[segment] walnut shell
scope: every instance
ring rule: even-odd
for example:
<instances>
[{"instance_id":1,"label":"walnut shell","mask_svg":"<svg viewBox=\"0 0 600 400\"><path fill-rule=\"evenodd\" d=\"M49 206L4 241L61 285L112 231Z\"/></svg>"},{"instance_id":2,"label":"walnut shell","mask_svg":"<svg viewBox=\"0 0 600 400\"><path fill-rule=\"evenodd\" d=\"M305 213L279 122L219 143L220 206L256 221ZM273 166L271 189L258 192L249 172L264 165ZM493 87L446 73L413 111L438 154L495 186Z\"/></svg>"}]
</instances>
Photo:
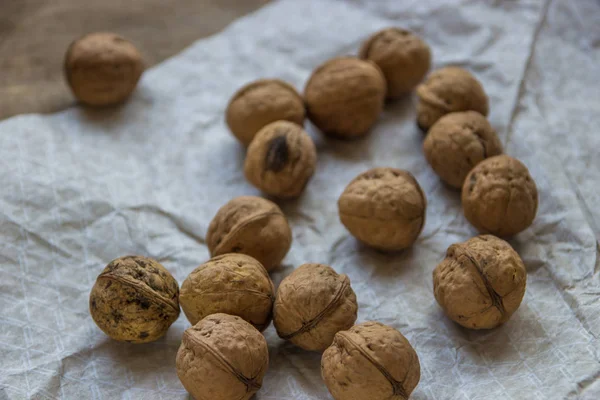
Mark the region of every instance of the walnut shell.
<instances>
[{"instance_id":1,"label":"walnut shell","mask_svg":"<svg viewBox=\"0 0 600 400\"><path fill-rule=\"evenodd\" d=\"M489 101L482 85L469 71L458 67L445 67L435 71L421 84L416 88L419 99L417 107L417 124L423 131L427 131L434 123L444 115L452 112L473 110L487 117L489 110Z\"/></svg>"},{"instance_id":2,"label":"walnut shell","mask_svg":"<svg viewBox=\"0 0 600 400\"><path fill-rule=\"evenodd\" d=\"M182 308L190 323L194 325L207 316L216 313L222 313L239 316L261 331L267 328L271 321L273 304L275 296L273 284L267 272L261 264L252 257L241 254L225 254L211 259L191 272L182 285L179 300Z\"/></svg>"},{"instance_id":3,"label":"walnut shell","mask_svg":"<svg viewBox=\"0 0 600 400\"><path fill-rule=\"evenodd\" d=\"M181 345L176 356L176 365L178 377L187 391L197 400L248 400L259 390L268 367L269 358L267 344L263 335L251 325L239 317L220 313L208 316L194 326L189 328L184 332Z\"/></svg>"},{"instance_id":4,"label":"walnut shell","mask_svg":"<svg viewBox=\"0 0 600 400\"><path fill-rule=\"evenodd\" d=\"M355 293L351 288L349 278L345 275L336 273L331 267L321 264L305 264L299 267L283 280L278 289L274 309L274 324L278 334L282 338L306 350L317 351L323 351L332 343L334 336L338 331L350 328L356 320L358 307Z\"/></svg>"},{"instance_id":5,"label":"walnut shell","mask_svg":"<svg viewBox=\"0 0 600 400\"><path fill-rule=\"evenodd\" d=\"M275 79L262 79L247 84L235 93L228 104L226 112L226 121L231 131L239 141L248 146L258 131L270 123L280 120L286 120L302 126L306 115L303 99L293 86L281 80Z\"/></svg>"},{"instance_id":6,"label":"walnut shell","mask_svg":"<svg viewBox=\"0 0 600 400\"><path fill-rule=\"evenodd\" d=\"M484 116L474 111L448 113L442 117L430 128L423 145L425 156L428 162L439 177L450 186L461 189L467 175L473 167L486 158L502 154L502 146L495 131Z\"/></svg>"},{"instance_id":7,"label":"walnut shell","mask_svg":"<svg viewBox=\"0 0 600 400\"><path fill-rule=\"evenodd\" d=\"M471 224L481 231L503 237L515 235L529 227L536 216L538 204L538 194L536 185L529 173L527 167L518 160L506 155L500 155L484 160L472 169L466 178L462 190L462 205L465 216Z\"/></svg>"},{"instance_id":8,"label":"walnut shell","mask_svg":"<svg viewBox=\"0 0 600 400\"><path fill-rule=\"evenodd\" d=\"M291 246L292 236L290 228L286 218L281 210L275 203L259 197L249 196L242 196L233 199L219 209L209 226L206 241L212 257L228 253L240 253L248 255L256 259L269 271L280 265Z\"/></svg>"},{"instance_id":9,"label":"walnut shell","mask_svg":"<svg viewBox=\"0 0 600 400\"><path fill-rule=\"evenodd\" d=\"M351 57L333 58L323 64L314 71L305 88L304 96L309 119L324 133L335 137L348 139L358 137L367 133L377 120L383 109L386 89L385 79L381 71L374 63Z\"/></svg>"},{"instance_id":10,"label":"walnut shell","mask_svg":"<svg viewBox=\"0 0 600 400\"><path fill-rule=\"evenodd\" d=\"M372 35L363 45L359 53L359 57L374 62L382 71L387 83L387 98L395 99L411 91L423 80L430 68L431 62L431 51L429 47L421 38L406 30L398 28L387 28Z\"/></svg>"},{"instance_id":11,"label":"walnut shell","mask_svg":"<svg viewBox=\"0 0 600 400\"><path fill-rule=\"evenodd\" d=\"M450 319L467 328L476 329L491 329L507 321L520 305L525 292L527 275L525 267L520 257L507 242L491 235L481 235L470 239L466 242L452 245L447 250L446 257L436 268L433 273L434 293L436 300Z\"/></svg>"},{"instance_id":12,"label":"walnut shell","mask_svg":"<svg viewBox=\"0 0 600 400\"><path fill-rule=\"evenodd\" d=\"M91 316L99 328L114 340L136 343L144 343L156 340L164 335L170 326L177 318L180 312L178 299L179 293L178 284L171 274L159 263L152 259L140 256L126 256L111 261L97 278L90 294L89 304Z\"/></svg>"},{"instance_id":13,"label":"walnut shell","mask_svg":"<svg viewBox=\"0 0 600 400\"><path fill-rule=\"evenodd\" d=\"M285 121L277 121L266 126L258 132L248 149L244 167L246 178L255 186L271 196L282 198L292 198L300 195L315 171L317 157L315 145L309 135L297 124Z\"/></svg>"},{"instance_id":14,"label":"walnut shell","mask_svg":"<svg viewBox=\"0 0 600 400\"><path fill-rule=\"evenodd\" d=\"M144 70L144 66L141 54L132 43L120 36L112 33L93 33L84 36L71 44L66 53L64 66L67 81L73 93L78 100L91 106L102 106L120 103L127 99L135 88Z\"/></svg>"},{"instance_id":15,"label":"walnut shell","mask_svg":"<svg viewBox=\"0 0 600 400\"><path fill-rule=\"evenodd\" d=\"M353 236L368 245L381 250L390 251L400 250L411 246L417 239L425 223L426 203L426 197L415 178L407 171L391 168L374 168L359 175L347 186L338 201L338 207L340 219L343 224Z\"/></svg>"},{"instance_id":16,"label":"walnut shell","mask_svg":"<svg viewBox=\"0 0 600 400\"><path fill-rule=\"evenodd\" d=\"M408 341L398 330L377 322L365 322L345 331L337 332L333 344L323 353L321 365L322 376L330 392L335 400L401 400L408 399L420 380L420 365L418 355Z\"/></svg>"}]
</instances>

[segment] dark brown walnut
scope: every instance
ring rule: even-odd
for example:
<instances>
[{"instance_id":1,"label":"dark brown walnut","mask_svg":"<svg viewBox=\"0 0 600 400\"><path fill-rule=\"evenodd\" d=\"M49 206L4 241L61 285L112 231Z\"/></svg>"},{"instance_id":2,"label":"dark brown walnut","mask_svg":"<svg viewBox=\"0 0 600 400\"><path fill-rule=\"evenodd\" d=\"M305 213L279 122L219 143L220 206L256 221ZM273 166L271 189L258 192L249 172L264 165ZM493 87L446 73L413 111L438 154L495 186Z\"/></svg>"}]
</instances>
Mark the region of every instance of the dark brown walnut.
<instances>
[{"instance_id":1,"label":"dark brown walnut","mask_svg":"<svg viewBox=\"0 0 600 400\"><path fill-rule=\"evenodd\" d=\"M67 81L75 97L83 103L94 106L104 106L120 103L127 99L135 88L144 70L142 56L132 43L114 33L91 33L73 42L66 53L64 66Z\"/></svg>"},{"instance_id":2,"label":"dark brown walnut","mask_svg":"<svg viewBox=\"0 0 600 400\"><path fill-rule=\"evenodd\" d=\"M473 167L486 158L502 154L502 146L495 131L484 116L474 111L450 113L442 117L430 128L423 145L424 154L428 162L439 177L450 186L461 189L467 175Z\"/></svg>"},{"instance_id":3,"label":"dark brown walnut","mask_svg":"<svg viewBox=\"0 0 600 400\"><path fill-rule=\"evenodd\" d=\"M480 235L465 242L451 245L447 250L446 257L436 268L433 273L434 293L436 300L450 319L465 327L473 329L491 329L507 321L520 305L526 289L526 269L519 256L508 243L492 235Z\"/></svg>"},{"instance_id":4,"label":"dark brown walnut","mask_svg":"<svg viewBox=\"0 0 600 400\"><path fill-rule=\"evenodd\" d=\"M421 38L406 30L398 28L387 28L372 35L363 45L358 57L374 62L382 71L387 83L387 98L394 99L406 94L414 89L423 79L429 70L431 63L431 51L429 47Z\"/></svg>"},{"instance_id":5,"label":"dark brown walnut","mask_svg":"<svg viewBox=\"0 0 600 400\"><path fill-rule=\"evenodd\" d=\"M222 313L239 316L262 332L271 323L273 303L275 298L274 286L265 268L254 258L241 254L226 254L213 258L192 271L181 286L180 301L181 306L190 323L194 325L207 316L216 313Z\"/></svg>"},{"instance_id":6,"label":"dark brown walnut","mask_svg":"<svg viewBox=\"0 0 600 400\"><path fill-rule=\"evenodd\" d=\"M294 198L301 194L315 170L317 158L315 145L309 135L297 124L285 121L277 121L266 126L258 132L248 149L244 168L246 178L255 186L271 196L282 198Z\"/></svg>"},{"instance_id":7,"label":"dark brown walnut","mask_svg":"<svg viewBox=\"0 0 600 400\"><path fill-rule=\"evenodd\" d=\"M538 204L538 194L536 185L526 166L516 159L505 155L500 155L486 159L473 168L467 176L462 189L462 206L466 219L480 231L503 237L515 235L529 227L536 216Z\"/></svg>"},{"instance_id":8,"label":"dark brown walnut","mask_svg":"<svg viewBox=\"0 0 600 400\"><path fill-rule=\"evenodd\" d=\"M212 257L228 253L239 253L248 255L256 259L269 271L280 265L291 246L292 236L290 228L286 218L281 210L275 203L259 197L249 196L242 196L233 199L219 209L209 226L207 237L207 244Z\"/></svg>"},{"instance_id":9,"label":"dark brown walnut","mask_svg":"<svg viewBox=\"0 0 600 400\"><path fill-rule=\"evenodd\" d=\"M349 57L331 59L319 67L314 71L305 88L304 97L309 119L324 133L335 137L348 139L358 137L367 133L377 120L382 111L385 99L386 85L385 79L380 69L372 62Z\"/></svg>"},{"instance_id":10,"label":"dark brown walnut","mask_svg":"<svg viewBox=\"0 0 600 400\"><path fill-rule=\"evenodd\" d=\"M377 322L367 322L355 326L346 331L341 331L336 334L333 344L323 353L321 365L322 376L330 392L335 400L403 400L408 399L420 380L420 364L417 354L406 338L396 329Z\"/></svg>"},{"instance_id":11,"label":"dark brown walnut","mask_svg":"<svg viewBox=\"0 0 600 400\"><path fill-rule=\"evenodd\" d=\"M163 336L171 325L177 318L180 312L178 299L179 293L178 284L171 274L159 263L152 259L140 256L127 256L112 260L98 277L90 294L89 305L92 318L102 331L115 340L137 343L151 342Z\"/></svg>"},{"instance_id":12,"label":"dark brown walnut","mask_svg":"<svg viewBox=\"0 0 600 400\"><path fill-rule=\"evenodd\" d=\"M374 168L363 173L350 182L338 200L338 208L341 221L351 234L364 243L375 248L386 251L400 250L411 246L417 239L425 223L426 203L426 197L415 178L407 171L391 168Z\"/></svg>"},{"instance_id":13,"label":"dark brown walnut","mask_svg":"<svg viewBox=\"0 0 600 400\"><path fill-rule=\"evenodd\" d=\"M195 325L184 332L181 345L178 351L176 359L176 365L178 377L185 388L196 400L248 400L261 388L263 378L268 368L269 357L267 344L263 335L251 325L239 317L220 313L208 316Z\"/></svg>"},{"instance_id":14,"label":"dark brown walnut","mask_svg":"<svg viewBox=\"0 0 600 400\"><path fill-rule=\"evenodd\" d=\"M258 131L270 123L281 120L293 122L299 125L303 125L306 114L303 99L294 87L283 81L276 79L262 79L248 84L237 91L229 102L226 112L226 121L231 131L239 141L248 146Z\"/></svg>"},{"instance_id":15,"label":"dark brown walnut","mask_svg":"<svg viewBox=\"0 0 600 400\"><path fill-rule=\"evenodd\" d=\"M423 131L427 131L432 125L444 115L453 112L474 110L487 117L489 110L489 101L482 85L469 71L458 67L445 67L435 71L421 84L416 88L419 99L417 107L417 124Z\"/></svg>"},{"instance_id":16,"label":"dark brown walnut","mask_svg":"<svg viewBox=\"0 0 600 400\"><path fill-rule=\"evenodd\" d=\"M355 294L351 287L349 278L345 275L339 275L331 267L321 264L304 264L294 271L282 281L278 289L274 309L274 324L278 334L282 338L306 350L315 351L323 351L332 343L334 336L338 331L350 328L356 320L358 307Z\"/></svg>"}]
</instances>

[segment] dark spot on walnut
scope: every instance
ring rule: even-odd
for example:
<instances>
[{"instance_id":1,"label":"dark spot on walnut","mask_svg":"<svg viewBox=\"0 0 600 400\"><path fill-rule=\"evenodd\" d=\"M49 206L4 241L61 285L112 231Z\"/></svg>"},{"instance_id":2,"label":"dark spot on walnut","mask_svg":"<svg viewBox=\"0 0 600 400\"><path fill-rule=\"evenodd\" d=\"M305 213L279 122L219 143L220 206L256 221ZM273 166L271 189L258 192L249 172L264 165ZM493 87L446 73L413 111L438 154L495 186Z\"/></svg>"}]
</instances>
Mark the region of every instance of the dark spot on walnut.
<instances>
[{"instance_id":1,"label":"dark spot on walnut","mask_svg":"<svg viewBox=\"0 0 600 400\"><path fill-rule=\"evenodd\" d=\"M149 335L149 333L145 331L141 331L143 332L140 332L139 337L140 339L144 339L148 337Z\"/></svg>"},{"instance_id":2,"label":"dark spot on walnut","mask_svg":"<svg viewBox=\"0 0 600 400\"><path fill-rule=\"evenodd\" d=\"M147 298L140 296L137 300L137 301L141 308L146 310L150 308L150 302Z\"/></svg>"},{"instance_id":3,"label":"dark spot on walnut","mask_svg":"<svg viewBox=\"0 0 600 400\"><path fill-rule=\"evenodd\" d=\"M115 310L114 309L111 313L112 318L114 322L118 324L123 318L123 316L119 311Z\"/></svg>"},{"instance_id":4,"label":"dark spot on walnut","mask_svg":"<svg viewBox=\"0 0 600 400\"><path fill-rule=\"evenodd\" d=\"M240 252L242 249L242 247L240 246L236 246L232 248L231 251L231 252L236 253Z\"/></svg>"},{"instance_id":5,"label":"dark spot on walnut","mask_svg":"<svg viewBox=\"0 0 600 400\"><path fill-rule=\"evenodd\" d=\"M95 299L92 299L91 304L91 308L93 309L97 309L97 304Z\"/></svg>"},{"instance_id":6,"label":"dark spot on walnut","mask_svg":"<svg viewBox=\"0 0 600 400\"><path fill-rule=\"evenodd\" d=\"M279 136L273 139L269 142L267 153L265 159L265 169L268 171L278 172L282 170L288 162L289 156L289 149L287 143L287 139L285 135Z\"/></svg>"},{"instance_id":7,"label":"dark spot on walnut","mask_svg":"<svg viewBox=\"0 0 600 400\"><path fill-rule=\"evenodd\" d=\"M109 279L106 285L105 284L105 289L107 289L112 285L112 281L110 280Z\"/></svg>"}]
</instances>

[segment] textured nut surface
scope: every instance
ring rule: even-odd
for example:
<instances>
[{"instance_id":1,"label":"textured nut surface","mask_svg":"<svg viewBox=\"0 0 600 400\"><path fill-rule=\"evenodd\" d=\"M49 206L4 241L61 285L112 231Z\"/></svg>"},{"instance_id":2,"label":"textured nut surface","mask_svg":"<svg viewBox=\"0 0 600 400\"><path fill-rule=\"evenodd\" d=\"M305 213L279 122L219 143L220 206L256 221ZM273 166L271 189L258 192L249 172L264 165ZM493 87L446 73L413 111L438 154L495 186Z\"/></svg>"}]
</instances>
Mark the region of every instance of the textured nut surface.
<instances>
[{"instance_id":1,"label":"textured nut surface","mask_svg":"<svg viewBox=\"0 0 600 400\"><path fill-rule=\"evenodd\" d=\"M286 255L291 245L292 239L291 231L288 222L280 208L273 202L259 197L249 196L242 196L233 199L219 209L209 226L207 237L207 244L212 257L228 253L240 253L248 255L256 259L269 271L278 266Z\"/></svg>"},{"instance_id":2,"label":"textured nut surface","mask_svg":"<svg viewBox=\"0 0 600 400\"><path fill-rule=\"evenodd\" d=\"M473 167L486 158L502 154L502 146L495 131L484 116L474 111L450 113L440 118L430 129L425 139L423 146L425 156L428 162L439 177L448 184L456 188L461 188L467 175Z\"/></svg>"},{"instance_id":3,"label":"textured nut surface","mask_svg":"<svg viewBox=\"0 0 600 400\"><path fill-rule=\"evenodd\" d=\"M270 195L281 198L291 198L299 196L312 176L315 170L317 158L315 145L309 135L297 124L285 121L277 121L266 126L259 131L249 146L244 167L246 178L255 186Z\"/></svg>"},{"instance_id":4,"label":"textured nut surface","mask_svg":"<svg viewBox=\"0 0 600 400\"><path fill-rule=\"evenodd\" d=\"M469 222L479 230L502 237L515 235L529 227L532 223L537 212L538 202L538 194L536 185L526 166L516 159L505 155L500 155L486 159L473 168L466 178L462 190L462 205L465 216Z\"/></svg>"},{"instance_id":5,"label":"textured nut surface","mask_svg":"<svg viewBox=\"0 0 600 400\"><path fill-rule=\"evenodd\" d=\"M331 267L321 264L303 264L283 280L278 289L274 309L274 324L279 336L306 350L317 351L323 351L332 343L334 336L338 331L350 328L356 320L358 307L355 294L351 287L349 278L345 275L336 273Z\"/></svg>"},{"instance_id":6,"label":"textured nut surface","mask_svg":"<svg viewBox=\"0 0 600 400\"><path fill-rule=\"evenodd\" d=\"M64 64L66 77L74 95L82 102L94 106L100 106L116 104L125 100L135 88L144 68L142 56L132 43L114 33L91 33L73 42L67 51Z\"/></svg>"},{"instance_id":7,"label":"textured nut surface","mask_svg":"<svg viewBox=\"0 0 600 400\"><path fill-rule=\"evenodd\" d=\"M164 335L170 326L179 317L179 289L176 281L169 272L159 263L152 259L140 256L127 256L112 260L98 277L90 294L89 305L92 318L101 330L115 340L142 343L154 341Z\"/></svg>"},{"instance_id":8,"label":"textured nut surface","mask_svg":"<svg viewBox=\"0 0 600 400\"><path fill-rule=\"evenodd\" d=\"M416 88L419 99L417 107L417 124L422 130L426 131L439 119L444 115L452 112L473 110L487 117L489 110L489 101L482 85L469 71L458 67L445 67L435 71L421 84Z\"/></svg>"},{"instance_id":9,"label":"textured nut surface","mask_svg":"<svg viewBox=\"0 0 600 400\"><path fill-rule=\"evenodd\" d=\"M372 62L350 57L336 58L326 62L315 70L306 85L304 95L309 119L325 134L341 138L353 138L366 134L378 118L383 108L385 98L386 86L385 79L380 69Z\"/></svg>"},{"instance_id":10,"label":"textured nut surface","mask_svg":"<svg viewBox=\"0 0 600 400\"><path fill-rule=\"evenodd\" d=\"M420 233L425 223L426 203L426 198L417 181L409 172L392 168L374 168L361 174L351 181L338 200L338 208L341 221L351 234L364 243L378 249L391 251L404 249L412 245Z\"/></svg>"},{"instance_id":11,"label":"textured nut surface","mask_svg":"<svg viewBox=\"0 0 600 400\"><path fill-rule=\"evenodd\" d=\"M374 62L382 71L387 83L387 98L397 98L413 90L423 79L429 70L431 63L431 51L429 47L421 38L406 30L398 28L387 28L371 36L363 45L358 57Z\"/></svg>"},{"instance_id":12,"label":"textured nut surface","mask_svg":"<svg viewBox=\"0 0 600 400\"><path fill-rule=\"evenodd\" d=\"M323 354L321 365L322 376L330 392L335 400L399 400L408 399L420 380L420 364L417 354L406 338L396 329L377 322L366 322L355 326L348 330L337 333L333 343Z\"/></svg>"},{"instance_id":13,"label":"textured nut surface","mask_svg":"<svg viewBox=\"0 0 600 400\"><path fill-rule=\"evenodd\" d=\"M246 146L250 144L257 132L270 123L280 120L286 120L302 126L306 115L303 99L294 87L283 81L276 79L262 79L248 84L237 91L229 102L226 112L226 121L232 133Z\"/></svg>"},{"instance_id":14,"label":"textured nut surface","mask_svg":"<svg viewBox=\"0 0 600 400\"><path fill-rule=\"evenodd\" d=\"M271 322L273 304L275 296L273 283L264 267L252 257L241 254L225 254L214 258L196 268L186 279L182 285L179 299L182 308L190 323L194 325L210 314L222 313L239 316L262 332Z\"/></svg>"},{"instance_id":15,"label":"textured nut surface","mask_svg":"<svg viewBox=\"0 0 600 400\"><path fill-rule=\"evenodd\" d=\"M220 313L208 316L195 325L184 332L181 345L178 351L176 359L177 374L185 389L197 400L248 400L261 388L263 378L267 370L269 358L266 340L260 332L240 317Z\"/></svg>"},{"instance_id":16,"label":"textured nut surface","mask_svg":"<svg viewBox=\"0 0 600 400\"><path fill-rule=\"evenodd\" d=\"M475 329L491 329L507 321L518 308L524 296L526 285L526 269L520 257L507 242L492 235L480 235L458 244L454 244L449 247L445 258L436 268L433 273L434 293L436 300L450 318L464 327Z\"/></svg>"}]
</instances>

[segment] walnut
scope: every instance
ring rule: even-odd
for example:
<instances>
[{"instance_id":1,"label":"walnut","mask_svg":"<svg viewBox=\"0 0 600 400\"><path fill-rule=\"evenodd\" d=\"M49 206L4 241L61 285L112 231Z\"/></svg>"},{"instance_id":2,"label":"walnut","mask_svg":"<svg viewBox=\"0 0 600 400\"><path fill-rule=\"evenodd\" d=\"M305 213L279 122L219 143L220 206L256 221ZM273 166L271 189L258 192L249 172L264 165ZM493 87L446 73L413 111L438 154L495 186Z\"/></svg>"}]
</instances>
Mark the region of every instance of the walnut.
<instances>
[{"instance_id":1,"label":"walnut","mask_svg":"<svg viewBox=\"0 0 600 400\"><path fill-rule=\"evenodd\" d=\"M255 186L270 195L280 198L291 198L299 196L314 173L316 165L316 148L310 136L297 124L285 121L277 121L266 126L258 132L248 149L244 167L246 178Z\"/></svg>"},{"instance_id":2,"label":"walnut","mask_svg":"<svg viewBox=\"0 0 600 400\"><path fill-rule=\"evenodd\" d=\"M431 52L429 46L419 37L406 30L397 28L387 28L371 36L363 45L359 54L359 58L369 60L377 64L384 74L387 84L387 98L395 99L413 90L423 79L429 70L431 62Z\"/></svg>"},{"instance_id":3,"label":"walnut","mask_svg":"<svg viewBox=\"0 0 600 400\"><path fill-rule=\"evenodd\" d=\"M306 350L317 351L323 351L332 343L334 336L338 331L350 328L356 320L358 307L355 294L351 287L349 278L345 275L338 275L331 267L321 264L305 264L299 267L283 280L278 289L274 309L274 324L278 334L282 338Z\"/></svg>"},{"instance_id":4,"label":"walnut","mask_svg":"<svg viewBox=\"0 0 600 400\"><path fill-rule=\"evenodd\" d=\"M426 197L415 178L407 171L391 168L374 168L359 175L347 186L338 201L339 216L341 221L351 234L364 243L375 248L386 251L400 250L409 247L415 242L425 223Z\"/></svg>"},{"instance_id":5,"label":"walnut","mask_svg":"<svg viewBox=\"0 0 600 400\"><path fill-rule=\"evenodd\" d=\"M184 332L181 345L176 356L176 365L178 377L187 391L197 400L248 400L261 388L263 378L267 370L269 359L267 343L263 335L251 325L239 317L220 313L208 316L194 326L189 328Z\"/></svg>"},{"instance_id":6,"label":"walnut","mask_svg":"<svg viewBox=\"0 0 600 400\"><path fill-rule=\"evenodd\" d=\"M259 197L249 196L242 196L233 199L219 209L209 226L206 241L212 257L228 253L240 253L248 255L258 260L269 272L279 265L291 247L292 237L291 231L286 218L281 210L275 203Z\"/></svg>"},{"instance_id":7,"label":"walnut","mask_svg":"<svg viewBox=\"0 0 600 400\"><path fill-rule=\"evenodd\" d=\"M315 70L307 83L304 94L309 119L325 134L336 137L350 139L366 134L377 120L383 108L385 98L386 86L385 79L380 69L374 63L351 57L344 57L329 60Z\"/></svg>"},{"instance_id":8,"label":"walnut","mask_svg":"<svg viewBox=\"0 0 600 400\"><path fill-rule=\"evenodd\" d=\"M170 326L177 318L180 312L178 299L179 293L178 284L171 274L159 263L152 259L140 256L126 256L111 261L97 278L90 294L89 305L92 318L102 331L115 340L136 343L144 343L156 340L164 335Z\"/></svg>"},{"instance_id":9,"label":"walnut","mask_svg":"<svg viewBox=\"0 0 600 400\"><path fill-rule=\"evenodd\" d=\"M181 306L190 323L194 325L207 316L216 313L222 313L239 316L261 331L267 328L271 321L273 304L275 296L273 284L267 272L261 264L252 257L241 254L225 254L211 259L191 272L181 286L180 300Z\"/></svg>"},{"instance_id":10,"label":"walnut","mask_svg":"<svg viewBox=\"0 0 600 400\"><path fill-rule=\"evenodd\" d=\"M66 53L64 66L67 81L75 97L83 103L94 106L104 106L120 103L127 99L133 91L144 70L142 56L133 44L125 39L113 33L93 33L82 37L71 44Z\"/></svg>"},{"instance_id":11,"label":"walnut","mask_svg":"<svg viewBox=\"0 0 600 400\"><path fill-rule=\"evenodd\" d=\"M396 329L377 322L365 322L345 331L337 332L333 344L323 353L321 365L322 376L330 392L335 400L393 400L408 399L420 380L420 364L417 354L406 338Z\"/></svg>"},{"instance_id":12,"label":"walnut","mask_svg":"<svg viewBox=\"0 0 600 400\"><path fill-rule=\"evenodd\" d=\"M419 102L417 106L417 124L422 131L427 131L434 123L444 115L452 112L473 110L487 117L489 110L488 97L479 81L467 70L457 67L446 67L435 71L421 84L417 88Z\"/></svg>"},{"instance_id":13,"label":"walnut","mask_svg":"<svg viewBox=\"0 0 600 400\"><path fill-rule=\"evenodd\" d=\"M226 114L226 121L231 131L239 141L248 146L258 131L270 123L280 120L286 120L302 126L306 115L303 99L294 87L283 81L276 79L262 79L250 83L241 88L234 94L227 107Z\"/></svg>"},{"instance_id":14,"label":"walnut","mask_svg":"<svg viewBox=\"0 0 600 400\"><path fill-rule=\"evenodd\" d=\"M481 231L503 237L515 235L529 227L532 223L536 215L538 204L538 194L536 185L526 166L516 159L505 155L500 155L486 159L473 168L466 178L462 190L462 205L465 216L471 224Z\"/></svg>"},{"instance_id":15,"label":"walnut","mask_svg":"<svg viewBox=\"0 0 600 400\"><path fill-rule=\"evenodd\" d=\"M466 242L452 245L447 250L446 257L436 268L433 273L434 293L436 300L450 319L467 328L478 329L491 329L507 321L518 308L524 296L526 285L526 269L520 257L507 242L491 235L481 235L470 239Z\"/></svg>"},{"instance_id":16,"label":"walnut","mask_svg":"<svg viewBox=\"0 0 600 400\"><path fill-rule=\"evenodd\" d=\"M448 113L442 117L430 128L423 145L425 156L430 165L442 180L452 187L461 189L467 175L473 167L486 158L502 154L502 146L494 130L484 116L474 111Z\"/></svg>"}]
</instances>

